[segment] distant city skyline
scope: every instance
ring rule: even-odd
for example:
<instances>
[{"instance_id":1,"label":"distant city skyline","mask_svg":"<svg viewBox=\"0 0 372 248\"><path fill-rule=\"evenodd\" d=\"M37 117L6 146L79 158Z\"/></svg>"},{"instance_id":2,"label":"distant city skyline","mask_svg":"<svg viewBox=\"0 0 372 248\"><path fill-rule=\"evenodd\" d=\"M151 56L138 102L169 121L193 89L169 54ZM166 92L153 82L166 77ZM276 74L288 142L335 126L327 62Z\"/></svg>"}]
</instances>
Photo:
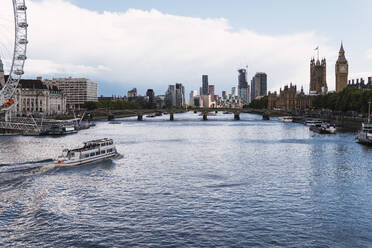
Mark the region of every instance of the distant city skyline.
<instances>
[{"instance_id":1,"label":"distant city skyline","mask_svg":"<svg viewBox=\"0 0 372 248\"><path fill-rule=\"evenodd\" d=\"M237 0L232 2L206 0L202 2L194 0L175 3L169 0L130 1L66 0L37 0L27 1L30 25L29 30L30 42L25 70L27 78L41 76L48 78L72 76L77 77L85 77L99 83L99 95L123 95L130 89L136 87L143 95L150 87L157 94L164 94L169 84L182 83L188 92L200 89L200 75L209 75L209 80L215 87L216 94L221 94L222 90L230 91L231 87L239 85L236 70L248 66L248 78L252 78L258 71L267 73L267 91L274 91L291 82L308 92L310 79L309 62L312 57L316 57L315 47L319 46L321 58L327 58L327 81L329 90L335 90L335 65L341 40L344 44L345 54L349 62L349 78L356 78L372 76L372 35L369 31L369 13L372 8L372 2L367 0L352 1L321 1L301 2L292 0L276 1L249 1ZM1 12L6 13L1 20L0 56L4 57L5 69L9 66L6 60L12 45L12 30L12 19L11 0L1 0Z\"/></svg>"}]
</instances>

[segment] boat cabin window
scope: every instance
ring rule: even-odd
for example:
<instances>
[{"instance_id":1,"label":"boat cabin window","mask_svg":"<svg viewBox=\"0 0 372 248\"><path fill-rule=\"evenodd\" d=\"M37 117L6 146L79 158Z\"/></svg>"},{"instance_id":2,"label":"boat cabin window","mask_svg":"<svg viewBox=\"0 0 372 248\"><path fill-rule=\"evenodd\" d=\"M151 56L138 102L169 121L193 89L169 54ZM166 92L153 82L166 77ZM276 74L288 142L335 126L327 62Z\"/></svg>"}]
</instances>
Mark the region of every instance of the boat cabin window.
<instances>
[{"instance_id":1,"label":"boat cabin window","mask_svg":"<svg viewBox=\"0 0 372 248\"><path fill-rule=\"evenodd\" d=\"M89 154L85 154L84 157L87 158L89 157Z\"/></svg>"},{"instance_id":2,"label":"boat cabin window","mask_svg":"<svg viewBox=\"0 0 372 248\"><path fill-rule=\"evenodd\" d=\"M105 154L106 152L107 151L103 150L102 149L101 154Z\"/></svg>"},{"instance_id":3,"label":"boat cabin window","mask_svg":"<svg viewBox=\"0 0 372 248\"><path fill-rule=\"evenodd\" d=\"M108 149L108 153L111 153L112 151L112 149Z\"/></svg>"},{"instance_id":4,"label":"boat cabin window","mask_svg":"<svg viewBox=\"0 0 372 248\"><path fill-rule=\"evenodd\" d=\"M90 153L90 156L95 156L95 153Z\"/></svg>"},{"instance_id":5,"label":"boat cabin window","mask_svg":"<svg viewBox=\"0 0 372 248\"><path fill-rule=\"evenodd\" d=\"M95 156L96 155L100 155L100 152L96 152Z\"/></svg>"}]
</instances>

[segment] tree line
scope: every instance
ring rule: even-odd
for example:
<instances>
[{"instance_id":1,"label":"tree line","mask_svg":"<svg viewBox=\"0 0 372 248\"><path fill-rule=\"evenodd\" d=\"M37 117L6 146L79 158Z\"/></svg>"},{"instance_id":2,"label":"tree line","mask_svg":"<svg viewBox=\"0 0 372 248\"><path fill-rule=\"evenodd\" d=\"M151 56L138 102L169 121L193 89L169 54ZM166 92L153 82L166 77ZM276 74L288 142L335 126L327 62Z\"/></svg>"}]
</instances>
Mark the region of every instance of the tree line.
<instances>
[{"instance_id":1,"label":"tree line","mask_svg":"<svg viewBox=\"0 0 372 248\"><path fill-rule=\"evenodd\" d=\"M333 111L343 111L341 112L355 111L361 113L368 113L368 102L372 100L372 90L364 90L353 88L345 88L342 92L336 93L330 93L325 95L313 96L312 102L313 108L320 109L329 109Z\"/></svg>"}]
</instances>

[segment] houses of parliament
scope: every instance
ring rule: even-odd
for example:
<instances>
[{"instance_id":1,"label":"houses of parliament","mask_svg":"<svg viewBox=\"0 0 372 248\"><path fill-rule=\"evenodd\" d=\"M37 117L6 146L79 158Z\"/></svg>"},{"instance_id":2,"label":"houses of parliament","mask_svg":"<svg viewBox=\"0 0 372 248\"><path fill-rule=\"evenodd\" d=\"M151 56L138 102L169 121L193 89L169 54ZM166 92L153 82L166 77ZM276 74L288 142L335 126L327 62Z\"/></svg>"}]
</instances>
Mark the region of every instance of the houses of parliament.
<instances>
[{"instance_id":1,"label":"houses of parliament","mask_svg":"<svg viewBox=\"0 0 372 248\"><path fill-rule=\"evenodd\" d=\"M326 76L327 68L326 59L324 58L320 60L319 55L316 61L313 57L310 62L310 80L309 95L306 95L302 89L298 93L296 85L285 86L283 90L281 88L279 94L276 92L273 93L269 92L268 97L268 108L271 109L296 110L306 109L311 108L312 104L312 96L324 94L328 93L327 79ZM335 65L336 89L336 93L343 91L348 85L348 62L345 56L345 53L342 42L339 52L339 55Z\"/></svg>"}]
</instances>

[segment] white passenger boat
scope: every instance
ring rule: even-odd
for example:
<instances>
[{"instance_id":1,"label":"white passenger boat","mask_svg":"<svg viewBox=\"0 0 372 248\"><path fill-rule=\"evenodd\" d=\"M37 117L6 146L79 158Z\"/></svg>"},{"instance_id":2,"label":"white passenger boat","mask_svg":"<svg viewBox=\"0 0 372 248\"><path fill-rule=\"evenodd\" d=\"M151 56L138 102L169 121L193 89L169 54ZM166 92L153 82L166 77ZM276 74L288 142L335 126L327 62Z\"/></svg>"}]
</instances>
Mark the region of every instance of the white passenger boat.
<instances>
[{"instance_id":1,"label":"white passenger boat","mask_svg":"<svg viewBox=\"0 0 372 248\"><path fill-rule=\"evenodd\" d=\"M322 125L323 123L323 121L315 119L309 119L305 121L305 125L310 126Z\"/></svg>"},{"instance_id":2,"label":"white passenger boat","mask_svg":"<svg viewBox=\"0 0 372 248\"><path fill-rule=\"evenodd\" d=\"M323 124L319 124L310 126L310 130L314 132L316 132L320 134L336 134L336 132L337 130L335 125L327 123L321 123Z\"/></svg>"},{"instance_id":3,"label":"white passenger boat","mask_svg":"<svg viewBox=\"0 0 372 248\"><path fill-rule=\"evenodd\" d=\"M83 147L75 149L70 149L72 150L67 149L63 150L62 156L59 156L55 163L61 166L71 166L85 164L109 159L117 157L119 154L116 149L116 148L112 139L104 138L105 139L94 140L85 142Z\"/></svg>"},{"instance_id":4,"label":"white passenger boat","mask_svg":"<svg viewBox=\"0 0 372 248\"><path fill-rule=\"evenodd\" d=\"M289 122L293 122L293 117L289 116L285 116L281 117L278 117L279 121L289 123Z\"/></svg>"},{"instance_id":5,"label":"white passenger boat","mask_svg":"<svg viewBox=\"0 0 372 248\"><path fill-rule=\"evenodd\" d=\"M371 106L372 102L369 102L368 118L368 122L366 123L362 123L362 130L361 130L356 138L357 142L361 144L368 145L372 145L372 131L371 112Z\"/></svg>"}]
</instances>

